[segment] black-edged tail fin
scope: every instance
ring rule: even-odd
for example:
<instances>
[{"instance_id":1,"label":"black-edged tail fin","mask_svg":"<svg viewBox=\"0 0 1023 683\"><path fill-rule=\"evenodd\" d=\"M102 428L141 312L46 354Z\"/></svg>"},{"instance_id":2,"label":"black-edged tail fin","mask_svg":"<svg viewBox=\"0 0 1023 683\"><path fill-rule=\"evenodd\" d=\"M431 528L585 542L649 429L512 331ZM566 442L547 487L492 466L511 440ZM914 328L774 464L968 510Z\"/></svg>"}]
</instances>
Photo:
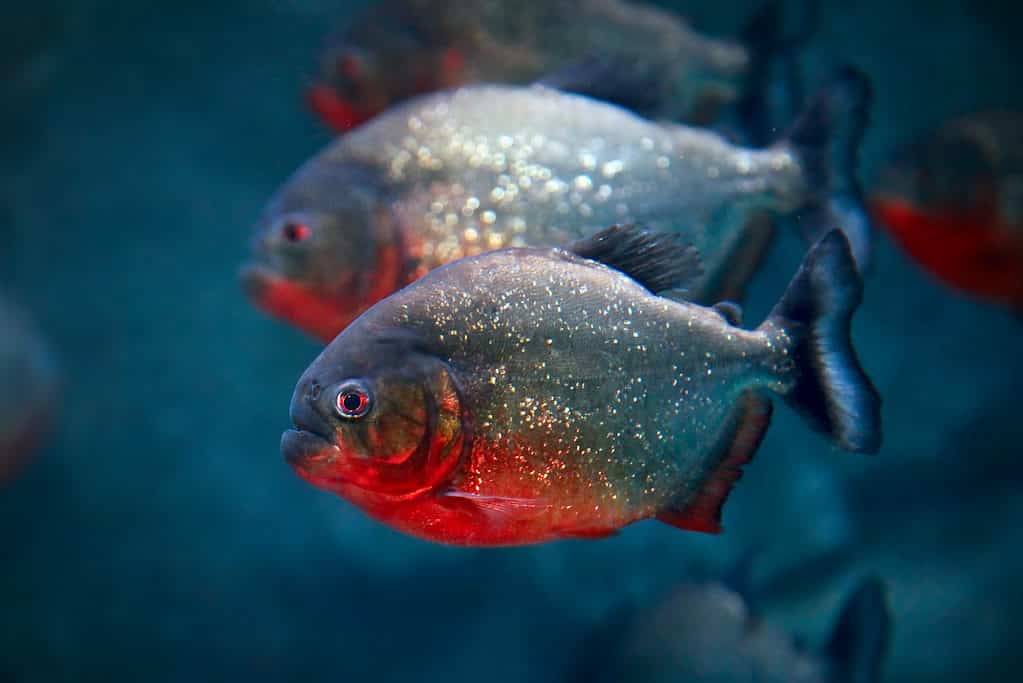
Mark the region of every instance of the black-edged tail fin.
<instances>
[{"instance_id":1,"label":"black-edged tail fin","mask_svg":"<svg viewBox=\"0 0 1023 683\"><path fill-rule=\"evenodd\" d=\"M740 34L740 40L750 52L750 65L746 74L743 94L737 105L738 122L746 145L760 146L768 144L789 124L802 108L805 100L805 89L799 61L799 53L818 31L820 0L800 0L796 2L781 0L764 0L750 17ZM786 6L795 6L798 10L793 30L786 30Z\"/></svg>"},{"instance_id":2,"label":"black-edged tail fin","mask_svg":"<svg viewBox=\"0 0 1023 683\"><path fill-rule=\"evenodd\" d=\"M794 342L792 355L797 367L798 377L795 384L785 396L787 402L803 415L815 428L828 434L840 447L851 451L872 453L879 450L881 441L880 397L859 363L851 339L851 319L862 298L862 281L852 257L847 241L841 232L833 230L812 247L779 303L774 308L764 325L784 329Z\"/></svg>"},{"instance_id":3,"label":"black-edged tail fin","mask_svg":"<svg viewBox=\"0 0 1023 683\"><path fill-rule=\"evenodd\" d=\"M825 647L825 653L834 671L834 679L840 683L876 683L880 681L883 662L891 635L891 617L882 581L876 578L868 578L859 584L844 604L830 638Z\"/></svg>"},{"instance_id":4,"label":"black-edged tail fin","mask_svg":"<svg viewBox=\"0 0 1023 683\"><path fill-rule=\"evenodd\" d=\"M838 228L846 235L860 271L865 272L869 268L873 250L874 230L863 200L863 193L856 174L860 147L867 125L872 93L868 77L852 67L842 67L811 98L806 108L776 146L787 146L799 159L810 187L810 200L796 216L800 231L808 242L813 244L829 232Z\"/></svg>"}]
</instances>

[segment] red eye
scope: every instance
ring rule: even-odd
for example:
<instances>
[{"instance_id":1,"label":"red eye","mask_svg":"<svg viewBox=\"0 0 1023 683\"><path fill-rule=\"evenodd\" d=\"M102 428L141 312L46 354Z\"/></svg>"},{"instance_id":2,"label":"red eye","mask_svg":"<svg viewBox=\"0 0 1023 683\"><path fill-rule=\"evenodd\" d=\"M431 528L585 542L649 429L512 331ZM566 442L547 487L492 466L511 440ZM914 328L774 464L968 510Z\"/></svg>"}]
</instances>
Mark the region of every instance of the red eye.
<instances>
[{"instance_id":1,"label":"red eye","mask_svg":"<svg viewBox=\"0 0 1023 683\"><path fill-rule=\"evenodd\" d=\"M338 413L341 417L352 419L362 417L368 413L371 407L371 400L367 389L359 384L350 384L341 388L337 396L336 405Z\"/></svg>"},{"instance_id":2,"label":"red eye","mask_svg":"<svg viewBox=\"0 0 1023 683\"><path fill-rule=\"evenodd\" d=\"M286 240L290 242L297 243L305 241L311 236L312 232L311 228L304 224L298 223L287 223L283 229L283 234Z\"/></svg>"}]
</instances>

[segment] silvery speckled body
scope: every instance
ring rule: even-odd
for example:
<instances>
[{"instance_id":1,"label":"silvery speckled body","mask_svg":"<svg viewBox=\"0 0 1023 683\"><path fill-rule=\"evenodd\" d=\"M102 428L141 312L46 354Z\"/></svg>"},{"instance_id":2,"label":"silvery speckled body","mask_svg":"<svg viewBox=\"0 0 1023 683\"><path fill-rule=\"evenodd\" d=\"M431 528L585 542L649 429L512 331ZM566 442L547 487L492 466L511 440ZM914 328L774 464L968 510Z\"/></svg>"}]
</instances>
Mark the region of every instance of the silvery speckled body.
<instances>
[{"instance_id":1,"label":"silvery speckled body","mask_svg":"<svg viewBox=\"0 0 1023 683\"><path fill-rule=\"evenodd\" d=\"M321 194L345 195L344 178L352 178L352 169L374 169L383 185L386 210L421 273L456 258L506 246L546 246L586 236L617 222L640 222L656 230L681 234L701 251L706 275L694 286L693 297L709 295L741 242L750 213L764 208L783 212L798 209L808 198L809 182L796 156L784 145L762 150L738 148L711 132L675 125L648 122L618 107L540 87L523 88L483 85L422 97L391 111L336 141L295 174L278 195L271 209L326 201ZM394 240L392 230L382 229L366 239Z\"/></svg>"},{"instance_id":2,"label":"silvery speckled body","mask_svg":"<svg viewBox=\"0 0 1023 683\"><path fill-rule=\"evenodd\" d=\"M346 358L358 356L380 331L400 329L447 363L471 418L474 437L470 457L451 482L453 489L473 495L534 501L538 509L528 525L536 527L539 541L562 528L616 528L684 503L699 491L733 434L735 415L747 390L770 389L783 393L794 379L795 367L787 353L791 342L782 330L745 331L732 326L713 310L656 296L619 272L560 250L520 249L489 253L450 264L372 308L332 343L313 367L346 367Z\"/></svg>"}]
</instances>

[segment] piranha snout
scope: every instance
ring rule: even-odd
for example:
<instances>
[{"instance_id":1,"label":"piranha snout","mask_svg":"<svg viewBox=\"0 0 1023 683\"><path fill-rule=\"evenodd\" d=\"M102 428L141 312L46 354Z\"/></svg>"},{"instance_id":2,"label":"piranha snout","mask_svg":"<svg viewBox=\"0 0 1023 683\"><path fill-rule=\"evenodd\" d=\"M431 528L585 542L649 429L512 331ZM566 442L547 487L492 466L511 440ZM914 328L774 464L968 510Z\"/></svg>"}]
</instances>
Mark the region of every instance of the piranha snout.
<instances>
[{"instance_id":1,"label":"piranha snout","mask_svg":"<svg viewBox=\"0 0 1023 683\"><path fill-rule=\"evenodd\" d=\"M315 378L301 381L292 398L290 410L291 419L295 429L287 431L282 437L281 446L282 454L289 463L301 472L313 469L316 463L325 460L338 451L335 429L332 423L330 410L325 404L325 394L323 386Z\"/></svg>"}]
</instances>

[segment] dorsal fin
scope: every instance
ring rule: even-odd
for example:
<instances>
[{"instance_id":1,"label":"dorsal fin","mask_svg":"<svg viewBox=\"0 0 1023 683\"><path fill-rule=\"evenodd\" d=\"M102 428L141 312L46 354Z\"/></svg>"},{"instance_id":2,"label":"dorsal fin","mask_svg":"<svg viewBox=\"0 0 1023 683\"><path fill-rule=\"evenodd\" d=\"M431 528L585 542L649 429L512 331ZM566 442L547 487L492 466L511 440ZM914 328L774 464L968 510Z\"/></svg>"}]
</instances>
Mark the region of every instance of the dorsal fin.
<instances>
[{"instance_id":1,"label":"dorsal fin","mask_svg":"<svg viewBox=\"0 0 1023 683\"><path fill-rule=\"evenodd\" d=\"M676 235L654 232L635 225L629 224L613 226L572 244L568 250L584 258L600 262L627 275L654 293L672 289L688 289L702 274L699 252L692 246L681 243Z\"/></svg>"},{"instance_id":2,"label":"dorsal fin","mask_svg":"<svg viewBox=\"0 0 1023 683\"><path fill-rule=\"evenodd\" d=\"M742 475L742 466L749 462L762 441L770 422L772 407L770 400L749 390L743 397L733 420L732 437L723 444L723 452L718 465L708 476L701 489L694 497L677 508L666 509L657 515L658 520L685 530L716 534L721 532L721 511L735 483Z\"/></svg>"},{"instance_id":3,"label":"dorsal fin","mask_svg":"<svg viewBox=\"0 0 1023 683\"><path fill-rule=\"evenodd\" d=\"M742 325L742 308L734 302L724 301L716 304L712 307L725 321L734 326L739 327Z\"/></svg>"}]
</instances>

